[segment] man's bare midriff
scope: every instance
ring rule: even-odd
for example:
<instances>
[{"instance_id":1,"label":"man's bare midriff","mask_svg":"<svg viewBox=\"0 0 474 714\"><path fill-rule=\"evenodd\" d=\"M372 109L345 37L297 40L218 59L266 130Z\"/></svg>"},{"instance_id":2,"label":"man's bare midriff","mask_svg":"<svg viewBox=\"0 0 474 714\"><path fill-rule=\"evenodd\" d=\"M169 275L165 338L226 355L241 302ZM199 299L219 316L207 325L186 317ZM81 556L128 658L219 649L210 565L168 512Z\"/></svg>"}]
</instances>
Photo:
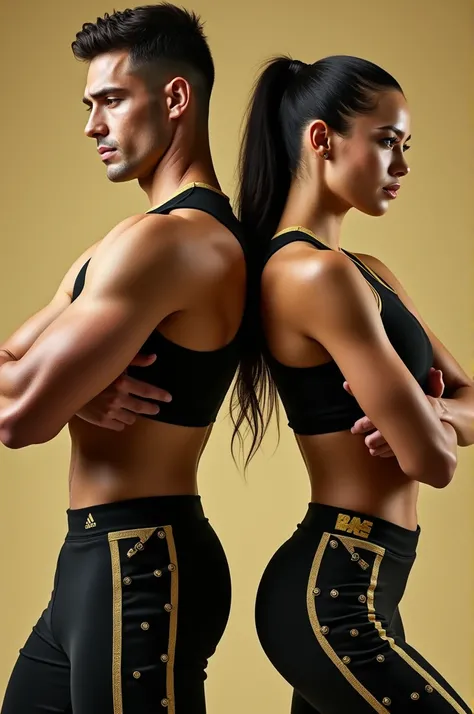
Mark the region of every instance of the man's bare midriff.
<instances>
[{"instance_id":1,"label":"man's bare midriff","mask_svg":"<svg viewBox=\"0 0 474 714\"><path fill-rule=\"evenodd\" d=\"M173 495L192 495L197 493L197 470L200 457L212 427L191 428L160 423L143 417L138 417L135 425L127 426L123 432L116 432L95 426L75 417L69 424L72 445L70 471L70 508L83 508L100 504L141 497Z\"/></svg>"},{"instance_id":2,"label":"man's bare midriff","mask_svg":"<svg viewBox=\"0 0 474 714\"><path fill-rule=\"evenodd\" d=\"M310 436L297 436L297 441L307 467L311 486L311 501L356 511L389 521L407 529L413 530L417 529L417 499L419 488L419 483L408 478L401 470L396 459L371 456L362 435L354 435L349 430L335 433Z\"/></svg>"}]
</instances>

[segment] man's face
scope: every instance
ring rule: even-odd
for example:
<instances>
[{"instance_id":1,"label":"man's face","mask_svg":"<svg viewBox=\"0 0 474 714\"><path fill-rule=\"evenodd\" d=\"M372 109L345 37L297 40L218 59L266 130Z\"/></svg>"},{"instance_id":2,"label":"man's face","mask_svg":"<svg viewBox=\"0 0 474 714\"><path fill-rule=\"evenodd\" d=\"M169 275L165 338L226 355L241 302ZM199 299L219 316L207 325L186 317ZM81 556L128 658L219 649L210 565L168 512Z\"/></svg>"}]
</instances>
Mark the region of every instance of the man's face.
<instances>
[{"instance_id":1,"label":"man's face","mask_svg":"<svg viewBox=\"0 0 474 714\"><path fill-rule=\"evenodd\" d=\"M90 116L85 129L86 136L96 140L100 156L107 168L107 176L111 181L118 182L147 178L154 171L172 138L172 128L166 121L167 117L165 94L158 91L153 94L138 71L131 71L128 50L112 52L100 55L91 61L89 68L86 88L83 101L87 105Z\"/></svg>"}]
</instances>

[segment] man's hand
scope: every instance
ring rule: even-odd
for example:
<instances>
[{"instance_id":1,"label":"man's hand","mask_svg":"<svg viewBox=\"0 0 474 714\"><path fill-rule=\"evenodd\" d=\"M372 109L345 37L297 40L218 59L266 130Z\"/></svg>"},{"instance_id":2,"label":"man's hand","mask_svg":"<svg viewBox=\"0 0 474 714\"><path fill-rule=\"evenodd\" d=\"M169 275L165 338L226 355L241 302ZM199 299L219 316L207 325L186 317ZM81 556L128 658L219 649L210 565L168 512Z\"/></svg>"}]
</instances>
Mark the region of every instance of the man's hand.
<instances>
[{"instance_id":1,"label":"man's hand","mask_svg":"<svg viewBox=\"0 0 474 714\"><path fill-rule=\"evenodd\" d=\"M76 415L83 420L100 427L115 431L122 431L126 425L134 424L138 415L144 414L149 415L156 415L159 411L159 405L145 401L141 398L152 399L158 401L171 402L171 395L164 390L138 380L134 379L123 373L119 378L82 408ZM156 355L137 355L129 366L146 368L156 360Z\"/></svg>"},{"instance_id":2,"label":"man's hand","mask_svg":"<svg viewBox=\"0 0 474 714\"><path fill-rule=\"evenodd\" d=\"M374 425L368 417L365 416L356 421L351 429L351 433L356 434L369 434L365 439L365 443L368 448L371 455L383 458L390 458L394 457L394 453L379 430L378 431ZM428 378L428 391L427 398L434 410L437 416L441 419L445 411L441 399L445 387L441 371L431 367ZM349 385L345 380L343 387L348 393L353 395Z\"/></svg>"}]
</instances>

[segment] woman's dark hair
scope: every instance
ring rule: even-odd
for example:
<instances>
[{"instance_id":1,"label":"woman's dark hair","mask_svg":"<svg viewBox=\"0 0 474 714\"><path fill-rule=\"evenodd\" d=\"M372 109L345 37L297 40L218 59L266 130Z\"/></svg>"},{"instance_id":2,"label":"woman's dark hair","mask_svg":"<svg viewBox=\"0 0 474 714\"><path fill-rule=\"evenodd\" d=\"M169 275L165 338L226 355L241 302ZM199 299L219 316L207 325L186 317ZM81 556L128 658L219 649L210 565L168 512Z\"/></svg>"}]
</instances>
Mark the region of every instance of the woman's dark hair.
<instances>
[{"instance_id":1,"label":"woman's dark hair","mask_svg":"<svg viewBox=\"0 0 474 714\"><path fill-rule=\"evenodd\" d=\"M204 95L209 99L213 87L215 73L213 61L200 18L194 13L166 2L155 5L148 5L109 14L105 13L103 18L97 18L96 23L84 23L71 47L77 60L90 61L99 55L116 50L129 50L131 63L134 68L139 69L144 66L163 61L184 66L200 75Z\"/></svg>"},{"instance_id":2,"label":"woman's dark hair","mask_svg":"<svg viewBox=\"0 0 474 714\"><path fill-rule=\"evenodd\" d=\"M376 108L378 92L392 89L402 92L400 85L390 74L372 62L351 56L331 56L310 64L282 56L270 60L257 81L249 106L240 157L238 213L249 242L252 267L251 277L253 282L250 294L247 321L252 335L247 341L249 348L244 351L232 396L231 411L234 427L232 449L237 438L243 447L243 438L239 430L244 423L253 437L245 464L246 466L260 445L274 411L278 414L277 392L263 355L263 336L259 314L259 287L262 263L271 240L277 229L286 201L292 180L298 173L301 160L301 142L304 129L313 120L320 119L341 136L350 135L352 119L357 115L370 113Z\"/></svg>"}]
</instances>

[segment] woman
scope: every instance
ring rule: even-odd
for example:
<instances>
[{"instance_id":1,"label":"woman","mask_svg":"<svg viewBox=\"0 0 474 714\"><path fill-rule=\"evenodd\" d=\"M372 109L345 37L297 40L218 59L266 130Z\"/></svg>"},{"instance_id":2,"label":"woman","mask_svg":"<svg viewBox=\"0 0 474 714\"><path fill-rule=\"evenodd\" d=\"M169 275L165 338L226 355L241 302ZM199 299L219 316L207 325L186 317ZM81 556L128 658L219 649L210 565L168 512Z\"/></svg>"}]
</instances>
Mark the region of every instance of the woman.
<instances>
[{"instance_id":1,"label":"woman","mask_svg":"<svg viewBox=\"0 0 474 714\"><path fill-rule=\"evenodd\" d=\"M251 104L241 160L240 215L246 230L253 233L262 263L261 293L265 364L261 358L242 366L238 387L241 409L237 423L247 418L252 426L256 448L266 406L270 414L276 400L268 372L274 380L306 464L311 484L311 501L308 512L292 537L275 554L262 577L256 604L257 629L262 646L276 668L294 688L292 714L328 714L413 711L435 714L472 711L424 658L406 643L398 609L415 556L419 532L416 507L420 481L439 489L448 485L455 471L457 446L474 442L474 384L420 318L399 282L381 262L369 256L353 255L339 247L343 219L352 207L372 217L385 214L408 172L409 112L401 87L387 72L364 59L335 55L309 65L283 57L271 61L260 76ZM444 377L447 392L441 401Z\"/></svg>"}]
</instances>

